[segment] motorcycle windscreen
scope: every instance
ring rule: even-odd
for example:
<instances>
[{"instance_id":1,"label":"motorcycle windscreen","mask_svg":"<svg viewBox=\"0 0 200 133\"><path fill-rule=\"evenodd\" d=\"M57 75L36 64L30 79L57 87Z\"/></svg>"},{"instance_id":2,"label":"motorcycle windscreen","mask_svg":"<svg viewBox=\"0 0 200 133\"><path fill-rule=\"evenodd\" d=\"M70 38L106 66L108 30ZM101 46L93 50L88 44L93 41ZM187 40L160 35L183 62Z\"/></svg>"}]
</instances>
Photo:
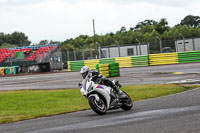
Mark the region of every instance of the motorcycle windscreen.
<instances>
[{"instance_id":1,"label":"motorcycle windscreen","mask_svg":"<svg viewBox=\"0 0 200 133\"><path fill-rule=\"evenodd\" d=\"M83 87L86 92L86 90L87 82L89 78L87 76L82 82Z\"/></svg>"}]
</instances>

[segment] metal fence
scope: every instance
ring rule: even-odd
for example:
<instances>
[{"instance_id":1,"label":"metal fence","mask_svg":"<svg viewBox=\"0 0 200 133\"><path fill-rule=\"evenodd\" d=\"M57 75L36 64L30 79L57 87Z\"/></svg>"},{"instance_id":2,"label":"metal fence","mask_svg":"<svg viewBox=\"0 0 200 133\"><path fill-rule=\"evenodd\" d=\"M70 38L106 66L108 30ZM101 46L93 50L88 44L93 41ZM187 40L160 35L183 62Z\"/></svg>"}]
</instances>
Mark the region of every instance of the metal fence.
<instances>
[{"instance_id":1,"label":"metal fence","mask_svg":"<svg viewBox=\"0 0 200 133\"><path fill-rule=\"evenodd\" d=\"M83 49L72 49L70 50L66 49L62 50L63 63L65 64L68 62L66 61L86 60L94 59L107 58L121 57L128 56L135 56L153 54L163 53L176 52L180 52L191 51L200 50L200 38L189 38L181 40L174 40L176 39L168 40L162 40L158 38L154 41L150 42L140 42L138 39L138 43L130 44L122 44L116 43L116 45L114 46L102 46L98 43L96 47L90 47ZM114 53L114 57L110 55ZM106 48L108 50L105 52ZM112 50L110 49L115 49L116 50Z\"/></svg>"}]
</instances>

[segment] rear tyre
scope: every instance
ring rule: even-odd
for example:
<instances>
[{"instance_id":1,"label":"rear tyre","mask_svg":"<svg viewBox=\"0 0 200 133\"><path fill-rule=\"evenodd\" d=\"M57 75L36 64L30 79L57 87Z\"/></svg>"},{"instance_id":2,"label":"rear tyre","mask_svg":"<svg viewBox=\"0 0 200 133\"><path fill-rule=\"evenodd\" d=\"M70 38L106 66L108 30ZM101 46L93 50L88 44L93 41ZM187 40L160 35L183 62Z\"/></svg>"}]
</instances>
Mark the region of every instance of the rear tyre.
<instances>
[{"instance_id":1,"label":"rear tyre","mask_svg":"<svg viewBox=\"0 0 200 133\"><path fill-rule=\"evenodd\" d=\"M107 110L106 102L104 101L102 97L99 97L99 101L96 101L98 100L94 97L96 96L92 96L88 98L88 101L90 106L93 110L95 112L100 115L102 115L106 114Z\"/></svg>"},{"instance_id":2,"label":"rear tyre","mask_svg":"<svg viewBox=\"0 0 200 133\"><path fill-rule=\"evenodd\" d=\"M126 111L126 110L130 110L132 108L133 104L133 103L130 97L127 93L123 92L125 96L126 94L127 96L127 98L124 98L122 101L122 103L121 108Z\"/></svg>"}]
</instances>

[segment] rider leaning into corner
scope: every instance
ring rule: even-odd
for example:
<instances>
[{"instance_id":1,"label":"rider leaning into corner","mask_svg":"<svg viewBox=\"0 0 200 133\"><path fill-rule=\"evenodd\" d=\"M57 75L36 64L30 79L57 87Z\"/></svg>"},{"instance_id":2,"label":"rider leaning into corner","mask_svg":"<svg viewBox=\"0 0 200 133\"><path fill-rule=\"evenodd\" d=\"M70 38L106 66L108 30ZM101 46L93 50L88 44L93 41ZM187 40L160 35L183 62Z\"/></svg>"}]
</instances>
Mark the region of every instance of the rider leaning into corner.
<instances>
[{"instance_id":1,"label":"rider leaning into corner","mask_svg":"<svg viewBox=\"0 0 200 133\"><path fill-rule=\"evenodd\" d=\"M108 86L109 86L115 90L118 95L119 93L119 97L121 98L124 97L123 94L123 92L118 88L120 87L118 87L111 81L106 78L101 74L97 71L95 71L91 70L88 66L83 66L85 67L82 67L80 72L84 80L86 77L91 78L92 76L92 81L96 83L102 84Z\"/></svg>"}]
</instances>

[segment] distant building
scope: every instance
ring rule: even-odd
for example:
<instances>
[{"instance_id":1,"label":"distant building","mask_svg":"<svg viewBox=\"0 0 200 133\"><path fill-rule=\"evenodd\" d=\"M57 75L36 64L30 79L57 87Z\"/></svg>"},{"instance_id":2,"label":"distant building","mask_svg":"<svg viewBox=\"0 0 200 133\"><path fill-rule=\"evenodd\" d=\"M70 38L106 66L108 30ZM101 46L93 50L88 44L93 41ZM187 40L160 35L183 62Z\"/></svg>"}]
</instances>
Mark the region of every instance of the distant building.
<instances>
[{"instance_id":1,"label":"distant building","mask_svg":"<svg viewBox=\"0 0 200 133\"><path fill-rule=\"evenodd\" d=\"M175 41L176 51L177 52L192 51L196 51L200 50L200 38L194 38L192 39L185 39L185 43L184 44L184 40L179 40Z\"/></svg>"},{"instance_id":2,"label":"distant building","mask_svg":"<svg viewBox=\"0 0 200 133\"><path fill-rule=\"evenodd\" d=\"M142 45L138 46L140 45L131 45L127 46L113 47L103 47L101 48L102 56L101 54L102 58L110 58L119 57L132 56L147 55L148 55L148 45L146 44L144 45L143 43Z\"/></svg>"}]
</instances>

